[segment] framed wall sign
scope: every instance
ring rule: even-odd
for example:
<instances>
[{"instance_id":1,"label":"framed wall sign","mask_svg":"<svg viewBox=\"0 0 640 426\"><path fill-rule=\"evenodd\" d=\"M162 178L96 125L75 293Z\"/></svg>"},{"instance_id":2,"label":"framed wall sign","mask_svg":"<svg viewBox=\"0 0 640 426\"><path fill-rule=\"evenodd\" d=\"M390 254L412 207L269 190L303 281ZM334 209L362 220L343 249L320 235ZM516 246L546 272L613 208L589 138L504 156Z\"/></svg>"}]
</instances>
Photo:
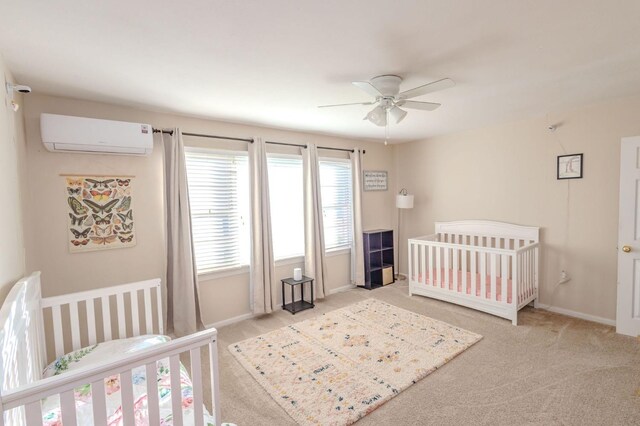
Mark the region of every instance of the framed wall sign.
<instances>
[{"instance_id":1,"label":"framed wall sign","mask_svg":"<svg viewBox=\"0 0 640 426\"><path fill-rule=\"evenodd\" d=\"M583 177L583 154L582 153L578 154L574 154L558 156L557 159L557 179L578 179Z\"/></svg>"},{"instance_id":2,"label":"framed wall sign","mask_svg":"<svg viewBox=\"0 0 640 426\"><path fill-rule=\"evenodd\" d=\"M364 191L384 191L388 190L388 176L387 171L364 171Z\"/></svg>"}]
</instances>

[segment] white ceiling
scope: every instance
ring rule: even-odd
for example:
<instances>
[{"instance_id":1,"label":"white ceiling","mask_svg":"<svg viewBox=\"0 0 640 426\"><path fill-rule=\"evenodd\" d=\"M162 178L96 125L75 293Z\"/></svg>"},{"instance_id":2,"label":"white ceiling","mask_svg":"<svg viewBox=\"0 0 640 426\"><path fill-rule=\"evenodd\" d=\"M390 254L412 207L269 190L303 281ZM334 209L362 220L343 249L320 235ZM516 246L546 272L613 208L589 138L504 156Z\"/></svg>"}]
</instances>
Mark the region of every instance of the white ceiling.
<instances>
[{"instance_id":1,"label":"white ceiling","mask_svg":"<svg viewBox=\"0 0 640 426\"><path fill-rule=\"evenodd\" d=\"M640 1L564 0L407 1L371 0L167 1L5 0L0 7L0 52L20 83L31 85L36 92L121 104L230 121L353 137L383 139L384 129L362 120L370 107L360 106L318 110L315 105L366 101L370 98L349 83L354 80L366 80L376 75L394 73L404 77L402 91L446 76L456 81L456 87L417 99L444 104L436 112L412 111L402 123L389 128L393 141L412 140L537 115L602 99L640 93Z\"/></svg>"}]
</instances>

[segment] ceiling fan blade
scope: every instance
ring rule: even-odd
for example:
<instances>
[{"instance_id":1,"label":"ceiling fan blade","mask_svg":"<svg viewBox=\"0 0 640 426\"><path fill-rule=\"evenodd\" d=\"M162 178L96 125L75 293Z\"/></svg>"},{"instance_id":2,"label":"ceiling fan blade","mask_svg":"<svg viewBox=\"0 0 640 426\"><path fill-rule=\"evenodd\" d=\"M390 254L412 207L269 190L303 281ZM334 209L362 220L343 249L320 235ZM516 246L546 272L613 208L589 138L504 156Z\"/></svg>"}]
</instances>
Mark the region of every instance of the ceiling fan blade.
<instances>
[{"instance_id":1,"label":"ceiling fan blade","mask_svg":"<svg viewBox=\"0 0 640 426\"><path fill-rule=\"evenodd\" d=\"M405 117L407 115L407 111L402 110L402 109L397 106L393 106L389 111L389 114L392 119L396 122L396 124L400 123Z\"/></svg>"},{"instance_id":2,"label":"ceiling fan blade","mask_svg":"<svg viewBox=\"0 0 640 426\"><path fill-rule=\"evenodd\" d=\"M397 103L396 106L401 106L406 108L424 110L428 111L432 111L436 109L442 105L438 103L425 102L406 100L404 100Z\"/></svg>"},{"instance_id":3,"label":"ceiling fan blade","mask_svg":"<svg viewBox=\"0 0 640 426\"><path fill-rule=\"evenodd\" d=\"M455 83L450 78L446 78L440 80L423 85L400 93L397 97L404 99L408 99L423 95L455 86Z\"/></svg>"},{"instance_id":4,"label":"ceiling fan blade","mask_svg":"<svg viewBox=\"0 0 640 426\"><path fill-rule=\"evenodd\" d=\"M359 102L357 103L352 103L340 104L324 105L318 106L318 108L322 108L337 107L343 106L362 105L372 105L376 103L374 102L365 102L363 103Z\"/></svg>"},{"instance_id":5,"label":"ceiling fan blade","mask_svg":"<svg viewBox=\"0 0 640 426\"><path fill-rule=\"evenodd\" d=\"M369 82L357 81L356 82L352 82L353 85L359 88L372 96L376 98L381 97L383 96L381 92Z\"/></svg>"},{"instance_id":6,"label":"ceiling fan blade","mask_svg":"<svg viewBox=\"0 0 640 426\"><path fill-rule=\"evenodd\" d=\"M381 127L386 126L387 122L387 115L385 109L379 105L370 111L364 119L364 120L368 120L372 123L376 125Z\"/></svg>"}]
</instances>

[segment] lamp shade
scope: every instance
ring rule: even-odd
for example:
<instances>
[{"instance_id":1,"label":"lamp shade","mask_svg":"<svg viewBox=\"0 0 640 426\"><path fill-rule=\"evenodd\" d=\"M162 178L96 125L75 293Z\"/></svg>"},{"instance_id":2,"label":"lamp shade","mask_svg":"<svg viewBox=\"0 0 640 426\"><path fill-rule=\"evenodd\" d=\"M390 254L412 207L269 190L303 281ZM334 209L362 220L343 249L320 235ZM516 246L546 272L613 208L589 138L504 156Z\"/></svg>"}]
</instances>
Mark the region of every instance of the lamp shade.
<instances>
[{"instance_id":1,"label":"lamp shade","mask_svg":"<svg viewBox=\"0 0 640 426\"><path fill-rule=\"evenodd\" d=\"M407 195L399 194L396 198L396 207L398 208L405 209L409 209L413 208L414 202L414 196L412 195Z\"/></svg>"}]
</instances>

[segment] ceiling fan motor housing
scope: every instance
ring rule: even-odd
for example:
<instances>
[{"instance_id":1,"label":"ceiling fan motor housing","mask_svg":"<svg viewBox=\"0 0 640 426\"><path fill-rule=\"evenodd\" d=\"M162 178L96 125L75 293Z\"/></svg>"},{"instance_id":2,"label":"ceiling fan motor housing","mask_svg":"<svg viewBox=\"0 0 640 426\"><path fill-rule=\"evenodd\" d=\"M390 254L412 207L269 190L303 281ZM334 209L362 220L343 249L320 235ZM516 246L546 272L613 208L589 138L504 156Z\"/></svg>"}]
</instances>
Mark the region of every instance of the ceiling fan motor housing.
<instances>
[{"instance_id":1,"label":"ceiling fan motor housing","mask_svg":"<svg viewBox=\"0 0 640 426\"><path fill-rule=\"evenodd\" d=\"M370 82L384 97L394 97L399 94L400 85L402 81L401 77L394 75L383 75L372 78Z\"/></svg>"}]
</instances>

